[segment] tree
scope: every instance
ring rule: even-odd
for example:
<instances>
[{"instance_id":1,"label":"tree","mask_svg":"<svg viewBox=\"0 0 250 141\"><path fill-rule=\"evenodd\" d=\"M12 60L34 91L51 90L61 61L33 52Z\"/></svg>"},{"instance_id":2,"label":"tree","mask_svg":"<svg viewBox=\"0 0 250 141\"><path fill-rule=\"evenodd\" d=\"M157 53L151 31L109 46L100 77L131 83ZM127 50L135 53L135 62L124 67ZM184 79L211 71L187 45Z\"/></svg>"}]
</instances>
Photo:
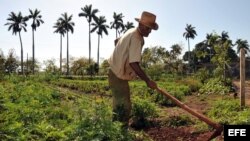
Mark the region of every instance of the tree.
<instances>
[{"instance_id":1,"label":"tree","mask_svg":"<svg viewBox=\"0 0 250 141\"><path fill-rule=\"evenodd\" d=\"M218 41L223 44L224 43L229 40L229 37L228 32L224 31L223 30L220 37L219 35L219 40Z\"/></svg>"},{"instance_id":2,"label":"tree","mask_svg":"<svg viewBox=\"0 0 250 141\"><path fill-rule=\"evenodd\" d=\"M152 53L150 49L151 48L146 48L143 50L142 57L142 62L141 63L143 68L148 68L150 64L149 62L151 59L152 54L151 56Z\"/></svg>"},{"instance_id":3,"label":"tree","mask_svg":"<svg viewBox=\"0 0 250 141\"><path fill-rule=\"evenodd\" d=\"M118 38L118 34L120 34L124 29L123 21L122 18L125 17L121 14L123 13L117 14L115 13L117 12L114 12L113 17L114 21L110 23L111 25L111 30L113 27L116 31L116 38Z\"/></svg>"},{"instance_id":4,"label":"tree","mask_svg":"<svg viewBox=\"0 0 250 141\"><path fill-rule=\"evenodd\" d=\"M142 67L146 68L146 71L152 79L157 80L161 77L161 74L165 71L164 68L164 64L166 57L166 51L164 47L158 46L154 46L156 47L146 48L145 48L142 54Z\"/></svg>"},{"instance_id":5,"label":"tree","mask_svg":"<svg viewBox=\"0 0 250 141\"><path fill-rule=\"evenodd\" d=\"M79 17L84 17L86 18L89 25L89 65L91 62L91 23L93 18L97 18L96 15L97 11L98 12L100 11L97 9L93 9L92 11L92 5L90 4L91 5L87 5L83 8L81 8L82 12L83 13L79 13Z\"/></svg>"},{"instance_id":6,"label":"tree","mask_svg":"<svg viewBox=\"0 0 250 141\"><path fill-rule=\"evenodd\" d=\"M91 63L93 64L89 65L87 69L86 68L87 74L92 76L96 74L98 74L99 70L99 66L97 66L97 63Z\"/></svg>"},{"instance_id":7,"label":"tree","mask_svg":"<svg viewBox=\"0 0 250 141\"><path fill-rule=\"evenodd\" d=\"M24 64L26 64L26 66L24 68L25 74L28 75L32 72L33 61L32 60L28 58L28 52L27 54L26 58L27 57L25 62L24 60Z\"/></svg>"},{"instance_id":8,"label":"tree","mask_svg":"<svg viewBox=\"0 0 250 141\"><path fill-rule=\"evenodd\" d=\"M226 84L226 70L229 70L225 68L227 67L225 66L229 66L230 59L229 56L228 52L229 48L231 48L233 44L232 45L232 40L230 40L228 33L228 32L223 31L219 37L217 39L215 46L214 45L215 54L212 59L212 62L217 65L217 67L215 71L215 75L220 78L220 80L224 81L224 84Z\"/></svg>"},{"instance_id":9,"label":"tree","mask_svg":"<svg viewBox=\"0 0 250 141\"><path fill-rule=\"evenodd\" d=\"M9 19L8 17L7 21L10 21L5 24L5 25L9 25L8 31L12 30L12 34L16 35L18 33L20 41L21 49L21 72L24 76L23 63L23 48L21 36L21 32L23 29L26 33L27 30L26 29L27 24L25 23L28 21L28 17L23 17L21 12L20 12L17 14L13 12L12 11L9 15Z\"/></svg>"},{"instance_id":10,"label":"tree","mask_svg":"<svg viewBox=\"0 0 250 141\"><path fill-rule=\"evenodd\" d=\"M189 24L191 25L187 24L185 30L187 31L183 33L183 37L184 36L187 41L188 39L188 52L190 52L190 43L189 39L192 38L190 39L194 39L197 34L194 28L196 28L191 26L193 25ZM190 56L188 56L188 60L190 64Z\"/></svg>"},{"instance_id":11,"label":"tree","mask_svg":"<svg viewBox=\"0 0 250 141\"><path fill-rule=\"evenodd\" d=\"M102 72L107 75L108 73L108 71L110 66L107 59L106 59L102 62L101 66Z\"/></svg>"},{"instance_id":12,"label":"tree","mask_svg":"<svg viewBox=\"0 0 250 141\"><path fill-rule=\"evenodd\" d=\"M170 53L172 57L171 58L175 60L175 58L176 60L181 53L182 49L182 48L179 44L175 44L171 46L171 49Z\"/></svg>"},{"instance_id":13,"label":"tree","mask_svg":"<svg viewBox=\"0 0 250 141\"><path fill-rule=\"evenodd\" d=\"M39 24L43 24L45 22L41 19L42 17L42 15L40 15L40 11L36 9L33 11L30 9L29 8L30 15L28 16L31 20L32 18L32 25L31 23L32 31L32 72L34 75L35 65L35 43L34 39L35 41L34 32L37 30L35 29L41 25Z\"/></svg>"},{"instance_id":14,"label":"tree","mask_svg":"<svg viewBox=\"0 0 250 141\"><path fill-rule=\"evenodd\" d=\"M107 36L108 34L107 28L109 28L109 26L105 24L106 22L106 20L104 16L100 16L99 18L94 19L95 21L96 22L91 24L94 26L92 30L91 29L91 33L97 30L98 38L98 43L97 58L97 64L99 68L99 53L100 41L100 37L102 37L102 33L104 32Z\"/></svg>"},{"instance_id":15,"label":"tree","mask_svg":"<svg viewBox=\"0 0 250 141\"><path fill-rule=\"evenodd\" d=\"M71 70L74 75L83 75L85 71L88 67L88 59L87 59L83 57L80 58L75 60L73 60Z\"/></svg>"},{"instance_id":16,"label":"tree","mask_svg":"<svg viewBox=\"0 0 250 141\"><path fill-rule=\"evenodd\" d=\"M246 52L250 52L249 45L247 40L237 39L236 43L234 44L237 45L237 53L239 53L241 49L244 49L246 54L248 53Z\"/></svg>"},{"instance_id":17,"label":"tree","mask_svg":"<svg viewBox=\"0 0 250 141\"><path fill-rule=\"evenodd\" d=\"M65 13L61 15L63 16L61 17L57 20L61 23L62 27L63 28L65 29L67 37L67 75L69 75L69 43L68 32L71 32L73 35L74 30L73 26L75 25L73 21L72 23L72 19L73 15L68 16L68 15L69 14Z\"/></svg>"},{"instance_id":18,"label":"tree","mask_svg":"<svg viewBox=\"0 0 250 141\"><path fill-rule=\"evenodd\" d=\"M43 61L43 64L46 66L44 70L46 71L44 72L51 73L55 73L57 70L58 69L56 65L55 64L56 60L53 58L51 59L50 59Z\"/></svg>"},{"instance_id":19,"label":"tree","mask_svg":"<svg viewBox=\"0 0 250 141\"><path fill-rule=\"evenodd\" d=\"M209 61L211 62L212 57L215 53L214 48L214 44L215 46L217 39L220 37L216 34L211 33L206 35L206 40L204 41L206 46L207 46L208 49L209 47Z\"/></svg>"},{"instance_id":20,"label":"tree","mask_svg":"<svg viewBox=\"0 0 250 141\"><path fill-rule=\"evenodd\" d=\"M57 20L57 21L53 27L57 29L53 32L55 33L59 33L60 35L60 73L62 73L62 38L66 32L65 28L63 26L61 21L59 20Z\"/></svg>"},{"instance_id":21,"label":"tree","mask_svg":"<svg viewBox=\"0 0 250 141\"><path fill-rule=\"evenodd\" d=\"M29 58L27 53L27 58L25 62L24 60L24 64L26 64L26 66L24 66L24 71L26 74L27 75L31 73L32 73L33 62L32 58L33 59L32 57ZM39 66L40 68L39 63L35 58L34 62L34 66L35 70L39 70Z\"/></svg>"},{"instance_id":22,"label":"tree","mask_svg":"<svg viewBox=\"0 0 250 141\"><path fill-rule=\"evenodd\" d=\"M5 59L3 51L0 49L0 80L2 80L5 72L5 63L6 59Z\"/></svg>"},{"instance_id":23,"label":"tree","mask_svg":"<svg viewBox=\"0 0 250 141\"><path fill-rule=\"evenodd\" d=\"M166 51L164 47L158 46L157 46L150 48L146 48L143 50L142 57L142 65L144 68L148 68L154 65L161 64L163 64L166 57Z\"/></svg>"},{"instance_id":24,"label":"tree","mask_svg":"<svg viewBox=\"0 0 250 141\"><path fill-rule=\"evenodd\" d=\"M195 55L199 60L199 63L206 63L210 62L210 50L205 42L201 42L195 45L194 53Z\"/></svg>"},{"instance_id":25,"label":"tree","mask_svg":"<svg viewBox=\"0 0 250 141\"><path fill-rule=\"evenodd\" d=\"M178 58L180 57L179 56L181 53L182 49L181 45L177 44L175 44L170 47L171 49L170 51L166 51L166 54L167 58L165 60L165 70L169 70L173 72L177 72L176 73L179 71L182 72L183 64L182 60Z\"/></svg>"},{"instance_id":26,"label":"tree","mask_svg":"<svg viewBox=\"0 0 250 141\"><path fill-rule=\"evenodd\" d=\"M14 49L10 49L5 63L5 69L7 73L11 73L16 72L16 70L18 67L18 63L16 58L17 58L15 54L15 50Z\"/></svg>"},{"instance_id":27,"label":"tree","mask_svg":"<svg viewBox=\"0 0 250 141\"><path fill-rule=\"evenodd\" d=\"M124 26L124 30L123 31L124 33L131 28L132 28L136 27L133 25L133 22L127 22Z\"/></svg>"}]
</instances>

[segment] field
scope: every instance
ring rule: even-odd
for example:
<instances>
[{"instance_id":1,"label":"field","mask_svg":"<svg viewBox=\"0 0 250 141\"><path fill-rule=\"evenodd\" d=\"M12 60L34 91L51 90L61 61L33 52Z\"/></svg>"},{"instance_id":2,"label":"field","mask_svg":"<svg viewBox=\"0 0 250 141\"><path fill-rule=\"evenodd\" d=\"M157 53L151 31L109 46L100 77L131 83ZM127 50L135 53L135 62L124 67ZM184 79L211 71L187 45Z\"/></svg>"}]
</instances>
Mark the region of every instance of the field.
<instances>
[{"instance_id":1,"label":"field","mask_svg":"<svg viewBox=\"0 0 250 141\"><path fill-rule=\"evenodd\" d=\"M107 78L79 79L69 79L47 74L48 75L30 76L25 78L17 76L8 76L0 82L0 136L1 140L49 140L53 141L62 140L86 140L115 141L119 140L124 141L131 140L144 141L186 140L184 141L203 140L208 138L214 130L203 122L194 117L180 108L176 107L176 105L155 91L148 89L143 81L134 81L130 83L133 105L130 124L130 128L128 132L122 130L120 122L112 122L112 96L108 85ZM200 82L190 78L180 80L172 79L167 79L158 81L159 86L167 91L190 107L207 116L216 122L223 124L250 124L250 109L247 107L241 108L239 104L239 98L230 93L226 94L216 93L207 93L203 91ZM218 141L223 140L223 134L214 140Z\"/></svg>"}]
</instances>

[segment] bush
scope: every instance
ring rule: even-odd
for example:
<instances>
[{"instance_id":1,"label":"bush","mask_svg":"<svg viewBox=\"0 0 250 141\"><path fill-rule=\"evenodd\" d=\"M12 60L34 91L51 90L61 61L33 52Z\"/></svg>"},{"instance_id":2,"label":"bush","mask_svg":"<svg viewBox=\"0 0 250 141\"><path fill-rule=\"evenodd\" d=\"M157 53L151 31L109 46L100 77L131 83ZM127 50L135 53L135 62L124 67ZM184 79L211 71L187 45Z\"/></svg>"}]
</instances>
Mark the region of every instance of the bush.
<instances>
[{"instance_id":1,"label":"bush","mask_svg":"<svg viewBox=\"0 0 250 141\"><path fill-rule=\"evenodd\" d=\"M225 94L229 93L230 89L231 88L223 85L225 84L221 81L220 80L219 78L211 78L213 79L209 79L208 82L203 85L199 91L199 93L204 94Z\"/></svg>"},{"instance_id":2,"label":"bush","mask_svg":"<svg viewBox=\"0 0 250 141\"><path fill-rule=\"evenodd\" d=\"M167 99L164 95L157 93L158 92L147 87L144 83L145 82L139 83L132 82L130 85L131 91L133 95L138 96L143 99L147 98L154 102L156 102L162 105L169 106L175 106L175 102L174 104L170 99ZM189 94L190 92L190 88L187 86L180 84L179 84L172 82L159 82L158 85L159 87L164 89L168 92L173 96L180 100L181 100L185 97L184 96Z\"/></svg>"},{"instance_id":3,"label":"bush","mask_svg":"<svg viewBox=\"0 0 250 141\"><path fill-rule=\"evenodd\" d=\"M60 74L58 73L45 73L44 78L45 81L50 82L51 81L55 81L59 79L60 78Z\"/></svg>"},{"instance_id":4,"label":"bush","mask_svg":"<svg viewBox=\"0 0 250 141\"><path fill-rule=\"evenodd\" d=\"M126 137L123 133L121 126L122 124L118 122L113 122L112 119L112 113L110 107L102 101L98 101L90 108L94 111L85 111L86 113L85 117L78 123L78 125L73 133L70 138L70 140L81 140L85 141L90 140L111 141L115 141L119 140L120 141L131 140L133 139L129 139L129 135L128 133Z\"/></svg>"},{"instance_id":5,"label":"bush","mask_svg":"<svg viewBox=\"0 0 250 141\"><path fill-rule=\"evenodd\" d=\"M238 100L232 99L226 99L224 100L216 101L211 109L208 113L208 115L218 122L222 123L223 124L234 124L243 125L241 124L249 125L250 123L250 109L248 108L241 108Z\"/></svg>"},{"instance_id":6,"label":"bush","mask_svg":"<svg viewBox=\"0 0 250 141\"><path fill-rule=\"evenodd\" d=\"M177 83L182 84L189 87L190 93L185 94L185 95L190 94L192 93L190 92L197 92L202 86L201 82L200 81L189 77L189 78L184 79L177 81Z\"/></svg>"},{"instance_id":7,"label":"bush","mask_svg":"<svg viewBox=\"0 0 250 141\"><path fill-rule=\"evenodd\" d=\"M147 99L143 99L137 96L133 98L132 115L133 123L132 125L137 128L141 128L148 127L149 125L149 121L147 121L151 118L157 117L158 116L156 108L156 105L149 100Z\"/></svg>"},{"instance_id":8,"label":"bush","mask_svg":"<svg viewBox=\"0 0 250 141\"><path fill-rule=\"evenodd\" d=\"M164 71L164 67L161 65L155 65L147 69L147 73L152 79L156 81L160 80L161 77Z\"/></svg>"},{"instance_id":9,"label":"bush","mask_svg":"<svg viewBox=\"0 0 250 141\"><path fill-rule=\"evenodd\" d=\"M206 83L204 82L211 77L211 76L208 69L204 68L200 68L202 69L199 69L195 75L195 77L201 81L202 83Z\"/></svg>"},{"instance_id":10,"label":"bush","mask_svg":"<svg viewBox=\"0 0 250 141\"><path fill-rule=\"evenodd\" d=\"M161 94L157 93L158 94L153 95L155 102L156 102L162 105L167 106L176 106L176 105L172 100ZM169 95L170 94L180 101L184 98L184 93L181 91L169 91Z\"/></svg>"}]
</instances>

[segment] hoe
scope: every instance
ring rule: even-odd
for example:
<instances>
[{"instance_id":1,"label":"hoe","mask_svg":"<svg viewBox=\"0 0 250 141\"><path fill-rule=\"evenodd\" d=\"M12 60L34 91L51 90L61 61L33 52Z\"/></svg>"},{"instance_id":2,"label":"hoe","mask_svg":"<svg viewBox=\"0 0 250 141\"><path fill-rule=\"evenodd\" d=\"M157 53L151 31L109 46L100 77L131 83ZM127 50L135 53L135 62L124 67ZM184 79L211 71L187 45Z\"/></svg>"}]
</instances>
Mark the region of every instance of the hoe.
<instances>
[{"instance_id":1,"label":"hoe","mask_svg":"<svg viewBox=\"0 0 250 141\"><path fill-rule=\"evenodd\" d=\"M166 92L161 89L162 88L157 87L157 91L173 101L176 104L180 107L188 112L199 119L203 121L214 128L215 130L211 136L209 137L208 141L213 139L220 135L221 135L221 134L223 130L223 126L221 124L217 123L216 123L207 117L202 114L195 111L177 99L173 96Z\"/></svg>"}]
</instances>

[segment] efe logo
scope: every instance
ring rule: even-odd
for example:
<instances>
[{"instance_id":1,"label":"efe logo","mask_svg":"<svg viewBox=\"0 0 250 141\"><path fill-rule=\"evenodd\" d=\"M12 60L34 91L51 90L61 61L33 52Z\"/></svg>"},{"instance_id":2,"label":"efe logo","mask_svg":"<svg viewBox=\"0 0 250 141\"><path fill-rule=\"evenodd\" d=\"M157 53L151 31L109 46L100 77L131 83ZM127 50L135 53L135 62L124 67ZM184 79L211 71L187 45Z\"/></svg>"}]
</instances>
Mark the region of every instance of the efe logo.
<instances>
[{"instance_id":1,"label":"efe logo","mask_svg":"<svg viewBox=\"0 0 250 141\"><path fill-rule=\"evenodd\" d=\"M228 129L228 136L246 136L246 129Z\"/></svg>"},{"instance_id":2,"label":"efe logo","mask_svg":"<svg viewBox=\"0 0 250 141\"><path fill-rule=\"evenodd\" d=\"M250 136L250 125L224 125L224 140L227 141L231 141L232 139L234 140L239 139L241 141L246 141L250 140L248 139Z\"/></svg>"}]
</instances>

